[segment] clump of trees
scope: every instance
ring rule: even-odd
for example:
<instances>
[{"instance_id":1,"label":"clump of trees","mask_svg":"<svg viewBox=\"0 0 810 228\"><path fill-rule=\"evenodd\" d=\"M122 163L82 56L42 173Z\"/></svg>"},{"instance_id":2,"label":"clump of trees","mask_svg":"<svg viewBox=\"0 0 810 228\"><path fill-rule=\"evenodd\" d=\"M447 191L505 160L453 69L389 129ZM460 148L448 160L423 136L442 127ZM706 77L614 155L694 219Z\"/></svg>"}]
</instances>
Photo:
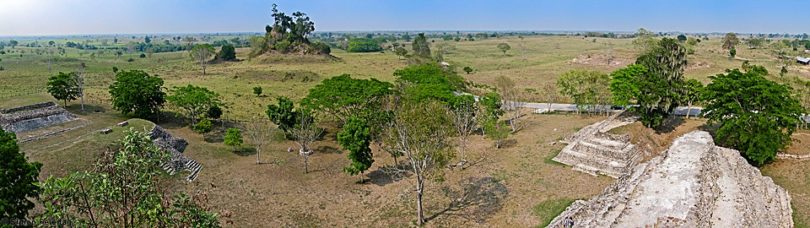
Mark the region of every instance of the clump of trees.
<instances>
[{"instance_id":1,"label":"clump of trees","mask_svg":"<svg viewBox=\"0 0 810 228\"><path fill-rule=\"evenodd\" d=\"M497 46L498 49L503 52L504 56L505 55L507 54L505 53L511 49L511 46L509 44L505 43L499 43Z\"/></svg>"},{"instance_id":2,"label":"clump of trees","mask_svg":"<svg viewBox=\"0 0 810 228\"><path fill-rule=\"evenodd\" d=\"M223 61L236 61L236 55L235 48L233 45L229 44L223 44L221 48L219 53L217 53L216 59Z\"/></svg>"},{"instance_id":3,"label":"clump of trees","mask_svg":"<svg viewBox=\"0 0 810 228\"><path fill-rule=\"evenodd\" d=\"M114 82L109 88L109 92L111 96L113 108L120 111L125 115L131 114L137 117L144 118L152 117L158 114L165 101L165 92L162 91L163 81L160 77L155 76L151 76L146 72L138 70L131 70L129 71L118 71Z\"/></svg>"},{"instance_id":4,"label":"clump of trees","mask_svg":"<svg viewBox=\"0 0 810 228\"><path fill-rule=\"evenodd\" d=\"M191 124L196 124L199 119L205 118L209 110L215 107L220 107L223 105L218 94L205 88L192 85L188 85L183 87L175 87L172 91L172 95L168 96L166 99L174 106L181 109L185 114L185 116L191 120Z\"/></svg>"},{"instance_id":5,"label":"clump of trees","mask_svg":"<svg viewBox=\"0 0 810 228\"><path fill-rule=\"evenodd\" d=\"M719 144L737 149L753 165L760 166L775 159L777 151L784 149L791 143L791 135L799 124L801 115L806 111L792 95L789 87L767 80L764 76L768 74L764 67L759 70L750 70L745 72L735 69L715 76L711 76L712 82L705 87L701 97L706 104L703 111L711 124L719 124L716 135Z\"/></svg>"},{"instance_id":6,"label":"clump of trees","mask_svg":"<svg viewBox=\"0 0 810 228\"><path fill-rule=\"evenodd\" d=\"M320 54L327 55L331 53L331 49L327 44L319 42L313 43L309 41L308 37L315 29L314 23L305 13L299 12L295 12L289 15L278 10L276 4L273 4L272 15L274 23L265 27L266 32L264 36L251 38L251 42L252 50L250 56L253 57L273 51L280 53Z\"/></svg>"},{"instance_id":7,"label":"clump of trees","mask_svg":"<svg viewBox=\"0 0 810 228\"><path fill-rule=\"evenodd\" d=\"M346 50L349 52L378 52L383 50L379 43L375 40L374 39L362 38L353 38L349 40L348 47Z\"/></svg>"}]
</instances>

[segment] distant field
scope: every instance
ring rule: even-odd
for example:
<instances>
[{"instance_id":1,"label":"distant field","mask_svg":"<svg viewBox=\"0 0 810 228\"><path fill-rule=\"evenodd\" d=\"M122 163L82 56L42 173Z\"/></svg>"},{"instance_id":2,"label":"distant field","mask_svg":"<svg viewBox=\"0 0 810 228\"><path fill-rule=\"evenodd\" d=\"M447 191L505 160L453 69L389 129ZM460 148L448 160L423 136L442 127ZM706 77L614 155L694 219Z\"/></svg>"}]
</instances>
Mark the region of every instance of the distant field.
<instances>
[{"instance_id":1,"label":"distant field","mask_svg":"<svg viewBox=\"0 0 810 228\"><path fill-rule=\"evenodd\" d=\"M44 162L43 177L62 174L87 167L101 150L114 141L119 128L110 136L98 136L95 131L127 119L109 107L107 88L114 80L113 67L125 70L139 69L164 78L167 88L189 84L207 87L219 93L228 106L224 118L243 121L255 116L264 118L266 106L275 102L275 96L287 96L297 100L305 96L309 89L324 79L342 74L393 81L393 72L408 63L389 51L382 53L349 53L333 48L333 53L339 60L300 56L264 56L248 60L246 48L237 49L237 56L244 61L210 64L204 77L198 65L194 64L186 52L156 53L146 58L138 58L139 53L125 54L119 58L110 52L93 58L79 50L68 48L65 56L54 57L50 72L48 55L36 55L32 48L18 46L12 50L26 52L1 55L0 88L0 109L53 99L45 91L46 78L60 71L76 71L82 62L86 64L87 103L91 105L88 113L79 113L78 101L70 102L68 109L88 121L87 127L50 139L26 144L21 147L33 160ZM292 142L275 140L262 156L270 164L256 165L254 155L234 154L220 142L209 142L179 123L160 123L165 129L190 141L186 154L203 164L204 168L198 180L191 184L177 183L175 187L193 192L208 192L211 207L218 212L231 211L234 215L221 221L233 220L236 227L267 226L310 226L321 227L366 225L396 227L413 226L410 180L392 181L378 168L393 163L391 157L375 148L375 162L368 175L373 181L363 185L354 184L358 177L348 176L340 171L349 162L334 141L334 132L328 132L326 139L315 144L316 152L310 160L312 173L304 175L300 157L286 150L294 146ZM426 202L429 217L439 218L428 223L437 226L484 226L527 227L547 222L552 213L571 200L587 198L598 193L614 179L606 177L593 177L549 161L562 147L557 140L605 117L566 115L528 115L528 128L510 137L506 149L495 149L490 140L475 136L470 154L478 162L469 169L450 171L444 183L431 183ZM564 72L575 68L608 72L634 62L637 52L629 39L536 36L523 38L511 37L460 42L436 40L431 45L432 51L445 50L444 58L469 80L477 83L492 84L497 76L513 78L520 90L536 90L527 100L542 101L543 86L553 82ZM697 45L694 55L690 55L686 77L708 82L708 76L722 73L725 68L738 68L744 59L766 67L774 76L778 64L767 49L738 48L738 59L729 60L717 37ZM798 222L810 224L810 198L806 189L810 189L810 175L806 173L807 162L778 162L764 168L763 172L792 193ZM447 207L453 192L470 183L484 183L491 187L482 191L480 205L457 209ZM810 67L791 65L788 75L810 80ZM263 86L265 96L258 97L252 94L251 87ZM505 54L495 47L503 41L512 48ZM464 74L461 70L466 65L477 70L471 74ZM807 148L791 148L797 153L810 153ZM136 121L135 128L147 126L151 123ZM546 204L554 205L554 210L541 209ZM477 223L475 218L485 218L487 223Z\"/></svg>"}]
</instances>

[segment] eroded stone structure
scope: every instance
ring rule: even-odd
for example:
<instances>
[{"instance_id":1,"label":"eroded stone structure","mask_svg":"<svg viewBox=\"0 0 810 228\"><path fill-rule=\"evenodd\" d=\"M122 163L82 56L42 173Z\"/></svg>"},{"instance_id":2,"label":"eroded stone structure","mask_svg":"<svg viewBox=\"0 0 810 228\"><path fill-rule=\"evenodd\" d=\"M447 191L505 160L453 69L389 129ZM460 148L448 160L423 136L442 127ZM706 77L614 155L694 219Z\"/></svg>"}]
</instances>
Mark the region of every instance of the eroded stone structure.
<instances>
[{"instance_id":1,"label":"eroded stone structure","mask_svg":"<svg viewBox=\"0 0 810 228\"><path fill-rule=\"evenodd\" d=\"M4 130L17 133L29 131L75 120L76 116L52 102L46 102L13 108L0 110L0 125Z\"/></svg>"},{"instance_id":2,"label":"eroded stone structure","mask_svg":"<svg viewBox=\"0 0 810 228\"><path fill-rule=\"evenodd\" d=\"M196 179L202 169L202 165L196 162L195 160L188 158L182 154L188 144L186 140L172 136L169 132L157 125L156 124L150 132L150 136L155 145L164 150L170 152L170 160L164 163L162 167L165 171L172 175L183 170L187 170L191 173L187 177L188 182Z\"/></svg>"},{"instance_id":3,"label":"eroded stone structure","mask_svg":"<svg viewBox=\"0 0 810 228\"><path fill-rule=\"evenodd\" d=\"M607 132L611 129L629 124L635 121L635 117L626 117L620 114L617 114L607 119L585 127L573 135L566 138L563 142L568 144L553 160L573 167L573 169L595 175L602 174L616 178L626 173L642 159L641 153L630 141L629 135L616 135Z\"/></svg>"},{"instance_id":4,"label":"eroded stone structure","mask_svg":"<svg viewBox=\"0 0 810 228\"><path fill-rule=\"evenodd\" d=\"M631 173L622 176L600 194L587 201L577 200L550 223L549 227L793 227L790 197L786 190L772 182L771 178L762 176L759 170L751 166L740 156L738 151L715 146L709 133L702 131L694 131L677 139L665 153L633 168Z\"/></svg>"}]
</instances>

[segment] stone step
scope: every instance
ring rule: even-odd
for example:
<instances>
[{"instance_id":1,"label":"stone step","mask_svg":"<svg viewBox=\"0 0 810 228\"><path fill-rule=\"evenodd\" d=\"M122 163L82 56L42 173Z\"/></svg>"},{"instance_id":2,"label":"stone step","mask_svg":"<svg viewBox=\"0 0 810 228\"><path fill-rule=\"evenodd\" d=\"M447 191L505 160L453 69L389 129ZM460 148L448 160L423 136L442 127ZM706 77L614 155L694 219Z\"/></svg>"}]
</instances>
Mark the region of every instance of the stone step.
<instances>
[{"instance_id":1,"label":"stone step","mask_svg":"<svg viewBox=\"0 0 810 228\"><path fill-rule=\"evenodd\" d=\"M586 167L593 167L593 170L600 170L607 174L612 174L608 176L615 177L622 173L624 173L628 165L623 161L601 157L597 155L593 156L581 153L576 151L570 150L565 150L552 160L575 167L578 165L582 165Z\"/></svg>"},{"instance_id":2,"label":"stone step","mask_svg":"<svg viewBox=\"0 0 810 228\"><path fill-rule=\"evenodd\" d=\"M590 141L582 140L577 143L572 149L583 153L592 154L596 154L602 157L605 157L617 160L631 160L638 154L634 150L635 146L631 144L626 145L620 149L610 147L606 147L600 144L596 144Z\"/></svg>"}]
</instances>

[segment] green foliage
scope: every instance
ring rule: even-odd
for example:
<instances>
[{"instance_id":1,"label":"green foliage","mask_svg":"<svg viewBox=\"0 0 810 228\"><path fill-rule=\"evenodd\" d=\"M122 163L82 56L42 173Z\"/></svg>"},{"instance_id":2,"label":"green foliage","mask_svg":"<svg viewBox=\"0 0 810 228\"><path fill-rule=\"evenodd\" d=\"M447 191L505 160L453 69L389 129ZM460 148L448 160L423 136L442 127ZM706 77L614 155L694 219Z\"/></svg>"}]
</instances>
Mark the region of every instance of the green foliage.
<instances>
[{"instance_id":1,"label":"green foliage","mask_svg":"<svg viewBox=\"0 0 810 228\"><path fill-rule=\"evenodd\" d=\"M609 98L610 96L607 85L610 83L610 77L604 73L596 71L573 70L563 74L557 81L557 85L562 95L568 96L572 99L579 109L586 109L592 105L599 104L601 99Z\"/></svg>"},{"instance_id":2,"label":"green foliage","mask_svg":"<svg viewBox=\"0 0 810 228\"><path fill-rule=\"evenodd\" d=\"M6 221L6 219L24 219L28 216L28 211L34 208L35 204L28 199L38 197L40 189L37 184L39 174L42 164L34 162L32 163L28 162L24 154L20 152L16 139L16 135L12 132L6 132L0 128L0 221Z\"/></svg>"},{"instance_id":3,"label":"green foliage","mask_svg":"<svg viewBox=\"0 0 810 228\"><path fill-rule=\"evenodd\" d=\"M612 94L613 102L616 105L626 106L634 103L640 93L640 90L638 86L638 81L647 71L646 67L637 64L633 64L615 71L611 73L610 89Z\"/></svg>"},{"instance_id":4,"label":"green foliage","mask_svg":"<svg viewBox=\"0 0 810 228\"><path fill-rule=\"evenodd\" d=\"M308 109L325 113L344 121L350 116L354 115L363 117L367 111L371 111L380 110L385 98L392 93L391 89L393 85L387 82L383 82L376 79L353 79L347 73L324 80L319 84L309 90L307 97L302 100L301 104Z\"/></svg>"},{"instance_id":5,"label":"green foliage","mask_svg":"<svg viewBox=\"0 0 810 228\"><path fill-rule=\"evenodd\" d=\"M496 119L491 119L491 118L484 122L483 126L486 137L490 139L495 141L496 148L501 148L503 140L507 138L511 130L508 124L504 122L501 122Z\"/></svg>"},{"instance_id":6,"label":"green foliage","mask_svg":"<svg viewBox=\"0 0 810 228\"><path fill-rule=\"evenodd\" d=\"M225 61L234 61L236 60L236 56L235 47L230 44L226 44L221 47L221 49L219 53L218 53L216 58Z\"/></svg>"},{"instance_id":7,"label":"green foliage","mask_svg":"<svg viewBox=\"0 0 810 228\"><path fill-rule=\"evenodd\" d=\"M133 114L138 117L144 118L152 116L158 113L160 108L165 101L165 93L160 89L163 85L163 80L156 76L151 76L143 71L135 70L129 71L119 71L116 75L115 82L108 88L112 99L112 104L115 109L120 111L125 115Z\"/></svg>"},{"instance_id":8,"label":"green foliage","mask_svg":"<svg viewBox=\"0 0 810 228\"><path fill-rule=\"evenodd\" d=\"M687 41L687 37L683 34L681 34L677 36L677 40L680 42L683 42Z\"/></svg>"},{"instance_id":9,"label":"green foliage","mask_svg":"<svg viewBox=\"0 0 810 228\"><path fill-rule=\"evenodd\" d=\"M206 118L201 120L192 126L192 130L196 132L201 134L210 132L213 128L213 124L212 121Z\"/></svg>"},{"instance_id":10,"label":"green foliage","mask_svg":"<svg viewBox=\"0 0 810 228\"><path fill-rule=\"evenodd\" d=\"M262 87L258 86L254 87L253 88L253 94L255 94L257 96L261 96L261 95L263 91Z\"/></svg>"},{"instance_id":11,"label":"green foliage","mask_svg":"<svg viewBox=\"0 0 810 228\"><path fill-rule=\"evenodd\" d=\"M466 90L464 83L464 79L453 72L441 68L438 64L433 63L431 64L411 65L405 68L394 71L394 76L397 77L397 82L401 85L406 85L403 92L407 98L413 101L423 101L427 99L431 99L441 101L450 104L454 102L457 97L453 92L461 92Z\"/></svg>"},{"instance_id":12,"label":"green foliage","mask_svg":"<svg viewBox=\"0 0 810 228\"><path fill-rule=\"evenodd\" d=\"M537 227L545 227L556 217L564 211L569 206L576 200L565 198L560 199L551 199L543 201L533 207L533 214L538 217L541 222Z\"/></svg>"},{"instance_id":13,"label":"green foliage","mask_svg":"<svg viewBox=\"0 0 810 228\"><path fill-rule=\"evenodd\" d=\"M732 47L729 51L729 57L733 59L734 58L735 58L737 53L736 48Z\"/></svg>"},{"instance_id":14,"label":"green foliage","mask_svg":"<svg viewBox=\"0 0 810 228\"><path fill-rule=\"evenodd\" d=\"M702 97L706 104L703 110L710 124L720 124L715 134L719 144L737 149L752 164L758 166L771 162L775 159L777 151L786 148L791 142L790 136L795 130L799 123L801 114L805 112L798 101L791 95L789 87L767 80L761 71L749 71L744 73L734 68L726 73L710 77L713 81L705 87Z\"/></svg>"},{"instance_id":15,"label":"green foliage","mask_svg":"<svg viewBox=\"0 0 810 228\"><path fill-rule=\"evenodd\" d=\"M722 48L725 49L729 50L734 49L739 42L740 42L735 33L730 33L732 32L728 33L727 33L722 40Z\"/></svg>"},{"instance_id":16,"label":"green foliage","mask_svg":"<svg viewBox=\"0 0 810 228\"><path fill-rule=\"evenodd\" d=\"M646 126L652 128L658 128L662 125L664 120L681 102L683 95L683 71L687 64L686 51L684 47L674 39L664 38L656 46L640 56L635 63L643 66L648 69L646 74L641 74L641 77L637 80L639 91L637 102L639 106L637 110L640 115L641 122Z\"/></svg>"},{"instance_id":17,"label":"green foliage","mask_svg":"<svg viewBox=\"0 0 810 228\"><path fill-rule=\"evenodd\" d=\"M50 177L43 183L40 197L43 207L43 213L35 219L39 225L68 224L78 227L165 227L169 226L188 227L219 227L216 214L207 211L181 194L173 198L160 187L161 177L165 175L160 165L164 160L169 158L169 154L154 145L148 134L132 130L128 130L118 147L119 151L105 153L92 171L77 172L61 178Z\"/></svg>"},{"instance_id":18,"label":"green foliage","mask_svg":"<svg viewBox=\"0 0 810 228\"><path fill-rule=\"evenodd\" d=\"M279 41L275 42L273 49L282 53L288 53L291 49L291 45L290 41L284 40Z\"/></svg>"},{"instance_id":19,"label":"green foliage","mask_svg":"<svg viewBox=\"0 0 810 228\"><path fill-rule=\"evenodd\" d=\"M337 141L344 149L349 151L348 157L351 162L348 166L344 168L344 171L352 175L360 174L369 169L374 161L372 152L370 148L371 136L370 129L365 120L352 116L347 121L343 126L341 130L337 135Z\"/></svg>"},{"instance_id":20,"label":"green foliage","mask_svg":"<svg viewBox=\"0 0 810 228\"><path fill-rule=\"evenodd\" d=\"M193 47L189 53L191 58L195 61L199 63L203 71L203 75L205 75L206 63L215 53L215 49L212 45L208 44L198 44Z\"/></svg>"},{"instance_id":21,"label":"green foliage","mask_svg":"<svg viewBox=\"0 0 810 228\"><path fill-rule=\"evenodd\" d=\"M222 105L218 94L205 88L192 85L188 85L184 87L175 87L172 92L172 95L168 96L167 99L171 104L181 109L185 112L186 117L192 119L192 124L196 123L196 120L203 117L212 106L221 107Z\"/></svg>"},{"instance_id":22,"label":"green foliage","mask_svg":"<svg viewBox=\"0 0 810 228\"><path fill-rule=\"evenodd\" d=\"M236 128L228 128L224 137L224 144L230 146L234 147L234 151L235 149L243 144L243 140L242 135L240 129Z\"/></svg>"},{"instance_id":23,"label":"green foliage","mask_svg":"<svg viewBox=\"0 0 810 228\"><path fill-rule=\"evenodd\" d=\"M644 52L652 48L656 45L658 41L654 38L655 34L654 33L643 28L640 28L636 34L635 33L636 37L632 42L635 47L641 51Z\"/></svg>"},{"instance_id":24,"label":"green foliage","mask_svg":"<svg viewBox=\"0 0 810 228\"><path fill-rule=\"evenodd\" d=\"M379 43L374 40L375 39L361 38L354 38L349 40L347 51L350 52L377 52L382 50Z\"/></svg>"},{"instance_id":25,"label":"green foliage","mask_svg":"<svg viewBox=\"0 0 810 228\"><path fill-rule=\"evenodd\" d=\"M64 101L65 105L68 101L76 99L81 96L81 90L79 87L78 78L78 74L74 72L67 73L59 72L58 74L49 78L47 84L47 89L48 93L52 95L55 99Z\"/></svg>"},{"instance_id":26,"label":"green foliage","mask_svg":"<svg viewBox=\"0 0 810 228\"><path fill-rule=\"evenodd\" d=\"M414 56L425 59L429 59L432 57L429 42L428 42L426 37L425 37L424 33L419 33L412 43L412 48L414 55Z\"/></svg>"},{"instance_id":27,"label":"green foliage","mask_svg":"<svg viewBox=\"0 0 810 228\"><path fill-rule=\"evenodd\" d=\"M465 66L463 69L463 71L467 74L471 74L474 70L474 69L468 66Z\"/></svg>"},{"instance_id":28,"label":"green foliage","mask_svg":"<svg viewBox=\"0 0 810 228\"><path fill-rule=\"evenodd\" d=\"M685 85L684 96L684 101L688 102L691 105L693 101L698 101L700 98L700 94L701 94L704 87L702 83L694 79L690 79L685 82L684 87Z\"/></svg>"},{"instance_id":29,"label":"green foliage","mask_svg":"<svg viewBox=\"0 0 810 228\"><path fill-rule=\"evenodd\" d=\"M497 48L502 51L504 55L505 55L507 51L511 49L511 46L509 44L505 43L499 43L498 45L497 43Z\"/></svg>"},{"instance_id":30,"label":"green foliage","mask_svg":"<svg viewBox=\"0 0 810 228\"><path fill-rule=\"evenodd\" d=\"M503 110L501 109L502 103L501 104L502 99L501 99L500 95L494 92L490 92L480 97L479 103L482 107L485 118L492 119L497 119L503 114Z\"/></svg>"},{"instance_id":31,"label":"green foliage","mask_svg":"<svg viewBox=\"0 0 810 228\"><path fill-rule=\"evenodd\" d=\"M298 117L298 112L294 111L294 105L293 101L286 97L282 96L277 99L279 104L272 104L268 106L266 113L272 122L277 125L279 129L280 129L286 133L290 132L296 124Z\"/></svg>"}]
</instances>

